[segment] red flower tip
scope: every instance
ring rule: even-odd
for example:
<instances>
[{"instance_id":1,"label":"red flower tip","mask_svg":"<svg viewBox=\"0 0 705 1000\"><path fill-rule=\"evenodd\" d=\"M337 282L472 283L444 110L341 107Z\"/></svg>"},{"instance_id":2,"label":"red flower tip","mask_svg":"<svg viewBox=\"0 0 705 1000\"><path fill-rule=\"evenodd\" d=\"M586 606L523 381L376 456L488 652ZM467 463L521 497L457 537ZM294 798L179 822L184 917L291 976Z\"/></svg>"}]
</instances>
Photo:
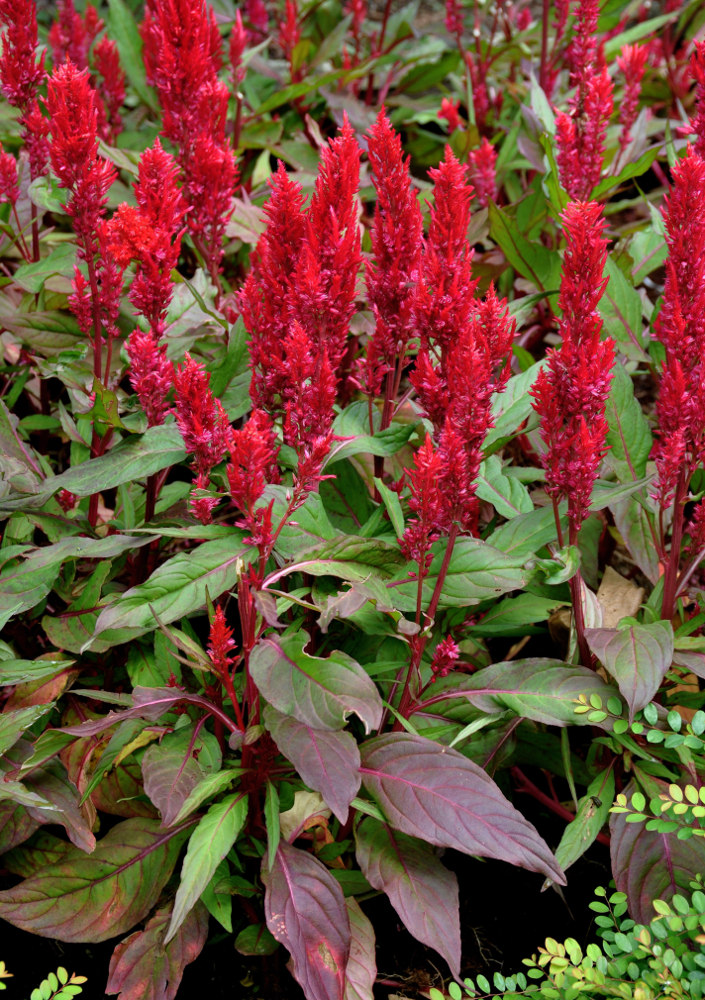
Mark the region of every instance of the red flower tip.
<instances>
[{"instance_id":1,"label":"red flower tip","mask_svg":"<svg viewBox=\"0 0 705 1000\"><path fill-rule=\"evenodd\" d=\"M209 642L207 648L208 655L215 672L223 677L228 675L231 667L233 658L230 653L236 644L232 637L232 629L227 626L223 610L219 605L215 611L214 617L210 627Z\"/></svg>"},{"instance_id":2,"label":"red flower tip","mask_svg":"<svg viewBox=\"0 0 705 1000\"><path fill-rule=\"evenodd\" d=\"M435 650L431 664L431 668L434 678L447 676L452 670L459 656L459 647L450 635L439 642Z\"/></svg>"},{"instance_id":3,"label":"red flower tip","mask_svg":"<svg viewBox=\"0 0 705 1000\"><path fill-rule=\"evenodd\" d=\"M454 102L444 97L441 102L441 107L438 113L438 118L447 120L449 133L451 133L462 126L462 121L459 114L460 100Z\"/></svg>"},{"instance_id":4,"label":"red flower tip","mask_svg":"<svg viewBox=\"0 0 705 1000\"><path fill-rule=\"evenodd\" d=\"M222 460L227 450L231 432L230 424L220 402L214 398L209 386L210 376L203 367L186 354L184 364L176 369L174 376L176 421L187 449L194 456L194 468L199 475L204 475Z\"/></svg>"}]
</instances>

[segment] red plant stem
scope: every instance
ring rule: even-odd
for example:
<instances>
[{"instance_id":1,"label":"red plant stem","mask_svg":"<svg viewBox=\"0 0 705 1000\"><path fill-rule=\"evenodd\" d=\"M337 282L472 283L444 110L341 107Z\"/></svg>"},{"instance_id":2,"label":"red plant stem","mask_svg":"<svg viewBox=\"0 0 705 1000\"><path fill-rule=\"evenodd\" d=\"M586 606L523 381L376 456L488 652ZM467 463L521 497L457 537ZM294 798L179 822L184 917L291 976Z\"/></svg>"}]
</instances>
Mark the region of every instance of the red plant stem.
<instances>
[{"instance_id":1,"label":"red plant stem","mask_svg":"<svg viewBox=\"0 0 705 1000\"><path fill-rule=\"evenodd\" d=\"M564 548L564 541L560 518L559 508L557 499L554 496L553 501L553 508L556 531L559 548Z\"/></svg>"},{"instance_id":2,"label":"red plant stem","mask_svg":"<svg viewBox=\"0 0 705 1000\"><path fill-rule=\"evenodd\" d=\"M416 699L411 692L411 679L418 671L423 653L428 641L428 637L421 637L415 647L406 671L406 678L399 706L399 714L406 718L416 709ZM433 621L438 605L449 566L455 542L459 532L458 524L453 524L448 536L443 560L426 616L429 621ZM395 680L393 689L390 695L390 700L403 673L403 667ZM396 729L401 728L401 724L397 721L394 727Z\"/></svg>"},{"instance_id":3,"label":"red plant stem","mask_svg":"<svg viewBox=\"0 0 705 1000\"><path fill-rule=\"evenodd\" d=\"M687 487L686 477L684 472L681 468L676 487L673 505L673 524L669 556L665 566L663 595L661 617L666 620L671 620L674 614L676 601L678 596L678 570L680 559L684 516L683 512Z\"/></svg>"},{"instance_id":4,"label":"red plant stem","mask_svg":"<svg viewBox=\"0 0 705 1000\"><path fill-rule=\"evenodd\" d=\"M676 593L680 594L689 581L693 574L699 567L703 559L705 559L705 548L702 548L697 554L683 569L678 577L676 584Z\"/></svg>"},{"instance_id":5,"label":"red plant stem","mask_svg":"<svg viewBox=\"0 0 705 1000\"><path fill-rule=\"evenodd\" d=\"M159 473L154 473L148 477L146 485L145 513L144 518L145 524L150 522L154 516L156 503L158 494L158 487Z\"/></svg>"},{"instance_id":6,"label":"red plant stem","mask_svg":"<svg viewBox=\"0 0 705 1000\"><path fill-rule=\"evenodd\" d=\"M33 259L31 255L23 234L21 230L22 229L18 214L16 209L16 205L12 204L12 210L17 226L17 236L16 243L22 255L27 262Z\"/></svg>"},{"instance_id":7,"label":"red plant stem","mask_svg":"<svg viewBox=\"0 0 705 1000\"><path fill-rule=\"evenodd\" d=\"M386 2L383 14L383 18L378 41L377 46L377 52L381 52L384 43L384 39L391 9L391 0L386 0Z\"/></svg>"},{"instance_id":8,"label":"red plant stem","mask_svg":"<svg viewBox=\"0 0 705 1000\"><path fill-rule=\"evenodd\" d=\"M571 823L576 817L565 807L540 790L534 783L530 781L519 767L514 766L510 770L512 775L519 783L517 791L527 793L540 802L557 815ZM610 839L608 835L599 832L596 839L605 846L610 846Z\"/></svg>"},{"instance_id":9,"label":"red plant stem","mask_svg":"<svg viewBox=\"0 0 705 1000\"><path fill-rule=\"evenodd\" d=\"M543 0L542 5L542 24L541 47L540 65L539 82L542 89L547 93L548 67L548 31L550 15L551 0Z\"/></svg>"},{"instance_id":10,"label":"red plant stem","mask_svg":"<svg viewBox=\"0 0 705 1000\"><path fill-rule=\"evenodd\" d=\"M32 202L31 209L32 244L32 258L34 262L38 261L40 257L38 221L37 206Z\"/></svg>"},{"instance_id":11,"label":"red plant stem","mask_svg":"<svg viewBox=\"0 0 705 1000\"><path fill-rule=\"evenodd\" d=\"M240 93L236 93L236 110L233 135L233 147L236 152L239 148L242 123L242 97Z\"/></svg>"}]
</instances>

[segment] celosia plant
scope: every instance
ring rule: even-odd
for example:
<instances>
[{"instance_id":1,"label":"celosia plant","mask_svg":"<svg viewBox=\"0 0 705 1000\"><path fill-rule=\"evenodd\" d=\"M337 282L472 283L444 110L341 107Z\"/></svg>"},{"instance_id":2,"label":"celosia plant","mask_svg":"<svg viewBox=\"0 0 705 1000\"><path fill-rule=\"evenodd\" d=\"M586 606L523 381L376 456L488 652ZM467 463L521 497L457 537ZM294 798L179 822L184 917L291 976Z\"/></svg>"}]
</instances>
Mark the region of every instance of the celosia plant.
<instances>
[{"instance_id":1,"label":"celosia plant","mask_svg":"<svg viewBox=\"0 0 705 1000\"><path fill-rule=\"evenodd\" d=\"M382 892L415 939L437 952L455 979L464 971L460 920L481 921L481 904L445 851L502 860L554 883L572 882L572 863L610 843L613 875L637 920L705 866L704 840L674 818L648 829L609 812L615 794L658 797L661 781L696 789L703 770L705 482L703 52L695 3L658 13L584 0L542 6L444 4L421 25L391 5L263 3L213 9L203 0L148 0L143 17L121 2L98 9L67 0L38 18L33 2L1 3L0 84L10 106L0 124L0 346L0 516L0 789L1 917L23 930L68 942L117 940L105 991L124 1000L176 996L185 966L203 951L210 923L255 964L281 945L307 1000L372 1000L378 975L370 896ZM518 808L527 795L536 802L531 821Z\"/></svg>"}]
</instances>

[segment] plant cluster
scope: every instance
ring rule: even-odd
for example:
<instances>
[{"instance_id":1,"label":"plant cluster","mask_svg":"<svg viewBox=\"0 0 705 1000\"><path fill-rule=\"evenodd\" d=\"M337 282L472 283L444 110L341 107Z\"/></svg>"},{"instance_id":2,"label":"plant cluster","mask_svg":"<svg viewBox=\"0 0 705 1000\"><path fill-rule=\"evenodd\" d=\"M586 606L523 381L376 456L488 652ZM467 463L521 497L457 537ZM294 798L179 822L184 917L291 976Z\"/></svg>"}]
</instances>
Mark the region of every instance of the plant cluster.
<instances>
[{"instance_id":1,"label":"plant cluster","mask_svg":"<svg viewBox=\"0 0 705 1000\"><path fill-rule=\"evenodd\" d=\"M30 0L0 0L0 135L0 517L0 858L14 880L0 892L0 917L27 931L68 942L117 939L105 991L125 999L172 996L216 924L249 956L284 947L307 1000L371 1000L376 974L374 930L363 904L383 892L407 929L461 977L459 882L440 854L446 848L526 868L561 886L593 842L608 843L619 902L643 928L703 870L702 806L705 652L705 49L701 3L669 1L657 16L629 2L546 1L540 22L529 5L446 3L444 19L419 28L415 4L375 20L364 2L207 4L204 0L110 0L102 10L61 0L53 20ZM529 795L567 824L553 845L517 806ZM583 968L584 957L567 945L549 960Z\"/></svg>"},{"instance_id":2,"label":"plant cluster","mask_svg":"<svg viewBox=\"0 0 705 1000\"><path fill-rule=\"evenodd\" d=\"M597 900L589 905L598 916L594 919L602 944L589 944L584 951L573 937L561 942L549 937L534 957L523 961L527 971L507 978L496 972L493 978L494 991L485 976L464 980L464 990L456 983L450 985L447 996L452 1000L533 997L549 1000L578 1000L582 997L614 997L626 1000L656 1000L661 997L699 1000L705 992L705 954L702 947L705 928L705 897L700 880L695 880L688 896L676 892L669 903L660 899L653 901L656 914L648 924L637 924L627 916L627 898L624 893L612 892L609 896L603 887L596 890ZM438 989L432 987L429 1000L447 1000Z\"/></svg>"}]
</instances>

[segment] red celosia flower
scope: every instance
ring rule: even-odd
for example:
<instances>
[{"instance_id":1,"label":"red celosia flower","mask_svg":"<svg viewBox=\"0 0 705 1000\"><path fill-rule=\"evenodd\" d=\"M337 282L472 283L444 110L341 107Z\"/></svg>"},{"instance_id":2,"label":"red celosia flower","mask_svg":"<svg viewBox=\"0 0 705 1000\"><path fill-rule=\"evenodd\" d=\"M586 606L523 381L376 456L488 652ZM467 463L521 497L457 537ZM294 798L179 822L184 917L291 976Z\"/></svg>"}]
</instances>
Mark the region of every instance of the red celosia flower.
<instances>
[{"instance_id":1,"label":"red celosia flower","mask_svg":"<svg viewBox=\"0 0 705 1000\"><path fill-rule=\"evenodd\" d=\"M438 116L441 119L446 119L448 123L448 129L450 134L463 125L459 114L460 100L454 102L444 97L441 102L441 107Z\"/></svg>"},{"instance_id":2,"label":"red celosia flower","mask_svg":"<svg viewBox=\"0 0 705 1000\"><path fill-rule=\"evenodd\" d=\"M319 354L325 349L333 371L338 371L346 353L350 322L354 311L357 275L361 264L360 233L358 223L359 145L345 115L341 133L323 149L314 191L306 219L306 228L291 288L291 316L303 326Z\"/></svg>"},{"instance_id":3,"label":"red celosia flower","mask_svg":"<svg viewBox=\"0 0 705 1000\"><path fill-rule=\"evenodd\" d=\"M231 209L233 192L237 174L233 153L225 136L228 89L218 78L222 63L221 39L213 12L203 0L148 0L141 30L148 81L156 87L163 112L163 133L178 146L178 160L184 174L184 188L190 208L187 220L195 243L216 285L223 253L222 237Z\"/></svg>"},{"instance_id":4,"label":"red celosia flower","mask_svg":"<svg viewBox=\"0 0 705 1000\"><path fill-rule=\"evenodd\" d=\"M232 501L244 516L240 524L251 532L250 543L266 545L271 534L271 504L264 508L256 508L268 482L274 483L278 482L277 456L278 452L270 419L262 410L254 409L242 429L232 431L229 442L230 458L227 468L227 475Z\"/></svg>"},{"instance_id":5,"label":"red celosia flower","mask_svg":"<svg viewBox=\"0 0 705 1000\"><path fill-rule=\"evenodd\" d=\"M603 68L600 74L596 75L591 71L589 78L580 92L570 116L561 112L556 117L557 160L562 185L572 198L578 200L588 198L601 176L606 129L613 110L612 82L607 69Z\"/></svg>"},{"instance_id":6,"label":"red celosia flower","mask_svg":"<svg viewBox=\"0 0 705 1000\"><path fill-rule=\"evenodd\" d=\"M559 301L562 314L559 327L563 340L560 348L549 352L547 365L540 373L532 390L534 406L541 419L541 434L547 449L542 459L546 474L546 491L555 502L567 498L572 544L576 540L579 529L589 510L591 491L604 453L607 430L605 407L610 388L614 358L614 342L609 338L599 339L603 323L596 308L608 281L603 276L607 250L600 204L571 202L562 216L567 241Z\"/></svg>"},{"instance_id":7,"label":"red celosia flower","mask_svg":"<svg viewBox=\"0 0 705 1000\"><path fill-rule=\"evenodd\" d=\"M688 551L691 556L701 556L705 548L705 499L701 499L695 507L691 518L686 529L687 533L690 537L688 547Z\"/></svg>"},{"instance_id":8,"label":"red celosia flower","mask_svg":"<svg viewBox=\"0 0 705 1000\"><path fill-rule=\"evenodd\" d=\"M107 192L117 175L116 167L98 155L97 117L94 91L90 85L87 70L80 71L69 61L58 68L48 82L47 108L49 113L51 136L50 152L52 168L62 186L71 191L71 196L64 208L72 218L75 231L79 239L79 250L84 259L97 252L97 233L107 200Z\"/></svg>"},{"instance_id":9,"label":"red celosia flower","mask_svg":"<svg viewBox=\"0 0 705 1000\"><path fill-rule=\"evenodd\" d=\"M695 95L695 114L691 123L692 130L697 136L694 147L696 153L701 157L705 158L705 41L695 41L690 63L691 73L696 82Z\"/></svg>"},{"instance_id":10,"label":"red celosia flower","mask_svg":"<svg viewBox=\"0 0 705 1000\"><path fill-rule=\"evenodd\" d=\"M705 459L705 161L690 148L687 156L673 167L673 187L666 200L663 212L669 253L662 306L656 322L656 331L666 350L666 361L661 375L657 405L658 429L654 452L658 473L658 498L663 507L669 504L679 476L687 484L693 472Z\"/></svg>"},{"instance_id":11,"label":"red celosia flower","mask_svg":"<svg viewBox=\"0 0 705 1000\"><path fill-rule=\"evenodd\" d=\"M246 19L251 29L250 33L253 44L263 39L266 35L268 30L269 18L267 10L263 0L245 0L244 5L244 10Z\"/></svg>"},{"instance_id":12,"label":"red celosia flower","mask_svg":"<svg viewBox=\"0 0 705 1000\"><path fill-rule=\"evenodd\" d=\"M18 181L17 166L16 160L12 154L5 152L1 142L0 145L0 203L8 203L13 207L16 203L20 193Z\"/></svg>"},{"instance_id":13,"label":"red celosia flower","mask_svg":"<svg viewBox=\"0 0 705 1000\"><path fill-rule=\"evenodd\" d=\"M485 128L486 120L490 106L490 99L487 88L487 70L481 60L468 49L464 53L464 59L470 75L472 87L472 97L475 121L477 128L481 131Z\"/></svg>"},{"instance_id":14,"label":"red celosia flower","mask_svg":"<svg viewBox=\"0 0 705 1000\"><path fill-rule=\"evenodd\" d=\"M453 670L455 663L458 659L460 650L458 646L451 636L448 636L440 642L435 649L431 665L434 681L436 677L445 677Z\"/></svg>"},{"instance_id":15,"label":"red celosia flower","mask_svg":"<svg viewBox=\"0 0 705 1000\"><path fill-rule=\"evenodd\" d=\"M303 68L294 66L294 51L301 38L301 31L298 22L298 13L296 0L285 0L285 15L279 25L278 42L284 53L285 57L289 63L291 80L295 82L301 78Z\"/></svg>"},{"instance_id":16,"label":"red celosia flower","mask_svg":"<svg viewBox=\"0 0 705 1000\"><path fill-rule=\"evenodd\" d=\"M37 62L35 55L38 41L35 0L0 0L0 19L6 27L2 34L0 60L0 85L10 104L20 109L20 122L23 140L29 154L30 164L30 175L33 179L46 173L48 158L48 146L47 141L48 123L42 114L37 101L38 90L45 77L44 51Z\"/></svg>"},{"instance_id":17,"label":"red celosia flower","mask_svg":"<svg viewBox=\"0 0 705 1000\"><path fill-rule=\"evenodd\" d=\"M162 336L166 312L173 293L171 274L177 263L181 242L180 226L187 209L176 180L178 168L172 156L164 150L157 139L153 147L144 151L140 159L138 180L134 186L138 208L122 203L106 227L106 236L110 252L123 269L132 261L137 261L137 269L130 292L130 299L138 311L146 317L157 340Z\"/></svg>"},{"instance_id":18,"label":"red celosia flower","mask_svg":"<svg viewBox=\"0 0 705 1000\"><path fill-rule=\"evenodd\" d=\"M479 204L486 208L490 201L494 201L497 195L496 180L496 163L497 155L496 151L489 141L483 137L479 147L469 153L468 160L470 171L470 176Z\"/></svg>"},{"instance_id":19,"label":"red celosia flower","mask_svg":"<svg viewBox=\"0 0 705 1000\"><path fill-rule=\"evenodd\" d=\"M186 354L184 364L176 369L174 377L176 421L188 452L193 455L194 467L198 475L205 475L222 460L228 449L231 433L230 424L220 401L214 398L209 386L210 376L201 365Z\"/></svg>"},{"instance_id":20,"label":"red celosia flower","mask_svg":"<svg viewBox=\"0 0 705 1000\"><path fill-rule=\"evenodd\" d=\"M222 64L221 40L214 14L203 0L147 0L144 18L140 30L144 45L143 54L148 82L157 89L164 116L163 123L164 134L179 147L188 145L194 136L203 130L199 116L204 112L199 106L198 97L205 85L215 83Z\"/></svg>"},{"instance_id":21,"label":"red celosia flower","mask_svg":"<svg viewBox=\"0 0 705 1000\"><path fill-rule=\"evenodd\" d=\"M114 144L123 127L120 112L121 107L125 99L125 75L120 65L119 54L117 44L112 40L104 36L96 44L93 50L93 55L98 82L98 92L101 96L106 115L106 123L102 134L104 139L109 143Z\"/></svg>"},{"instance_id":22,"label":"red celosia flower","mask_svg":"<svg viewBox=\"0 0 705 1000\"><path fill-rule=\"evenodd\" d=\"M414 324L423 350L427 350L432 338L440 352L441 370L448 350L468 326L477 283L472 277L471 267L473 251L467 241L473 190L467 179L468 168L460 163L447 145L444 158L437 169L430 169L429 175L434 183L434 203L431 213L429 232L422 263L422 276L416 285L413 297Z\"/></svg>"},{"instance_id":23,"label":"red celosia flower","mask_svg":"<svg viewBox=\"0 0 705 1000\"><path fill-rule=\"evenodd\" d=\"M368 148L373 181L377 194L372 235L372 260L367 264L366 278L368 298L375 318L375 330L369 341L364 376L366 391L371 395L378 395L384 377L394 380L396 367L402 365L409 341L414 334L413 311L414 287L419 277L422 247L422 216L409 171L408 160L403 157L400 137L393 129L383 109L369 133Z\"/></svg>"},{"instance_id":24,"label":"red celosia flower","mask_svg":"<svg viewBox=\"0 0 705 1000\"><path fill-rule=\"evenodd\" d=\"M463 33L464 23L463 10L459 0L445 0L445 22L446 30L452 35L459 36Z\"/></svg>"},{"instance_id":25,"label":"red celosia flower","mask_svg":"<svg viewBox=\"0 0 705 1000\"><path fill-rule=\"evenodd\" d=\"M126 348L130 363L130 383L137 394L148 419L149 426L161 424L168 410L167 395L174 381L174 366L166 357L166 344L159 344L153 332L144 333L136 328L126 342Z\"/></svg>"},{"instance_id":26,"label":"red celosia flower","mask_svg":"<svg viewBox=\"0 0 705 1000\"><path fill-rule=\"evenodd\" d=\"M215 672L223 678L229 674L233 659L230 652L236 645L232 637L232 629L227 626L223 610L219 605L215 611L215 615L210 627L209 642L207 648L208 655Z\"/></svg>"},{"instance_id":27,"label":"red celosia flower","mask_svg":"<svg viewBox=\"0 0 705 1000\"><path fill-rule=\"evenodd\" d=\"M291 181L281 160L276 172L269 181L271 195L264 209L268 224L251 258L251 267L239 297L239 303L244 323L250 335L250 359L253 375L250 392L254 405L272 413L281 407L281 400L287 386L286 370L284 366L284 342L290 327L289 307L292 280L305 232L305 218L302 211L304 197L299 184Z\"/></svg>"},{"instance_id":28,"label":"red celosia flower","mask_svg":"<svg viewBox=\"0 0 705 1000\"><path fill-rule=\"evenodd\" d=\"M430 547L439 536L439 526L442 504L439 488L440 475L442 470L441 457L434 448L431 438L427 433L424 443L414 455L415 468L407 472L411 494L409 507L417 516L407 521L404 535L400 542L401 551L407 560L418 563L420 577L427 574L431 561Z\"/></svg>"},{"instance_id":29,"label":"red celosia flower","mask_svg":"<svg viewBox=\"0 0 705 1000\"><path fill-rule=\"evenodd\" d=\"M66 489L60 490L56 496L57 501L64 512L68 512L76 507L79 498Z\"/></svg>"},{"instance_id":30,"label":"red celosia flower","mask_svg":"<svg viewBox=\"0 0 705 1000\"><path fill-rule=\"evenodd\" d=\"M229 46L229 54L232 70L233 89L237 92L245 77L245 69L242 63L242 57L247 46L247 33L244 28L241 15L240 10L236 10L235 21L231 30Z\"/></svg>"},{"instance_id":31,"label":"red celosia flower","mask_svg":"<svg viewBox=\"0 0 705 1000\"><path fill-rule=\"evenodd\" d=\"M49 30L48 40L52 50L53 63L55 68L68 60L81 70L88 67L88 52L92 39L82 18L76 11L72 0L59 0L58 7L58 17ZM94 8L90 8L96 13Z\"/></svg>"},{"instance_id":32,"label":"red celosia flower","mask_svg":"<svg viewBox=\"0 0 705 1000\"><path fill-rule=\"evenodd\" d=\"M620 138L620 148L624 150L632 139L630 130L636 119L642 79L648 57L648 47L644 45L625 45L617 59L617 64L625 79L625 89L623 98L620 105L619 120L622 127Z\"/></svg>"}]
</instances>

